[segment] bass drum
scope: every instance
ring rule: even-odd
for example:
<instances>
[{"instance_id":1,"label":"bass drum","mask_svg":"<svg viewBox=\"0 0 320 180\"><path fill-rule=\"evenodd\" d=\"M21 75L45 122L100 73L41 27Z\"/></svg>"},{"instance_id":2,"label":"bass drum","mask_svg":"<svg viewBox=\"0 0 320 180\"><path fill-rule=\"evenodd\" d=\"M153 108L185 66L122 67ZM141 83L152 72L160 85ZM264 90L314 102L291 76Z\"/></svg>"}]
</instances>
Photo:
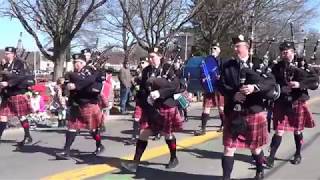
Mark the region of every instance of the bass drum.
<instances>
[{"instance_id":1,"label":"bass drum","mask_svg":"<svg viewBox=\"0 0 320 180\"><path fill-rule=\"evenodd\" d=\"M202 62L201 66L202 80L202 86L204 90L205 93L213 93L216 89L217 80L219 76L219 70L218 63L217 59L213 56L207 56Z\"/></svg>"},{"instance_id":2,"label":"bass drum","mask_svg":"<svg viewBox=\"0 0 320 180\"><path fill-rule=\"evenodd\" d=\"M190 58L189 58L186 63L182 70L183 72L183 76L186 80L187 78L187 91L192 93L196 93L202 91L203 91L202 85L200 80L201 78L201 66L200 68L202 61L206 58L202 56L194 56Z\"/></svg>"},{"instance_id":3,"label":"bass drum","mask_svg":"<svg viewBox=\"0 0 320 180\"><path fill-rule=\"evenodd\" d=\"M189 58L186 63L183 69L183 77L187 79L187 88L188 92L194 93L201 92L211 92L215 91L216 87L216 79L218 78L219 74L219 70L216 58L212 56L202 57L204 56L194 56L190 58Z\"/></svg>"}]
</instances>

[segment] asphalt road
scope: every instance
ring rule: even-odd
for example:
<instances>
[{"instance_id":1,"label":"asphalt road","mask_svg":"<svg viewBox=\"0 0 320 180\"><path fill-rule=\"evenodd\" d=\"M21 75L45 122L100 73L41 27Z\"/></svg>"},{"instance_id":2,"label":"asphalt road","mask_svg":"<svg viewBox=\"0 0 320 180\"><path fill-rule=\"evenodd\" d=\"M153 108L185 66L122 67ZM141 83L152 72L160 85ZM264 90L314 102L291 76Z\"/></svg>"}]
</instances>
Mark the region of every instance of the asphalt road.
<instances>
[{"instance_id":1,"label":"asphalt road","mask_svg":"<svg viewBox=\"0 0 320 180\"><path fill-rule=\"evenodd\" d=\"M150 155L144 162L136 175L129 174L119 168L119 163L121 158L133 156L135 150L135 146L128 146L124 144L130 137L132 122L130 116L123 116L113 117L112 120L106 122L107 129L103 136L103 143L107 150L99 157L94 156L91 152L95 151L95 143L86 132L80 133L72 147L75 156L72 160L61 161L55 160L54 153L63 147L65 139L63 131L32 131L32 135L34 139L34 144L25 147L20 151L15 151L15 140L22 140L23 130L12 130L5 132L2 143L0 145L1 152L0 155L0 179L41 179L45 178L62 179L113 179L117 180L130 179L180 179L199 179L203 180L216 179L220 179L222 174L221 163L220 159L223 151L222 141L219 134L214 134L220 123L215 109L211 114L211 119L208 123L208 129L211 131L206 140L200 139L195 139L193 135L193 130L198 129L200 124L201 104L193 104L190 110L190 120L184 124L184 130L177 134L178 145L181 149L177 153L180 162L179 166L174 169L170 170L165 169L165 165L169 159L169 155L161 150L151 151L155 148L166 145L163 139L156 141L150 140L148 150L151 150ZM303 158L303 162L298 166L292 165L289 161L295 150L294 140L292 134L286 134L277 155L278 159L275 164L275 168L266 170L266 179L320 179L320 169L318 163L320 160L319 150L320 134L318 127L311 129L307 129L304 134L305 142L302 152ZM236 160L233 172L232 177L238 179L246 179L254 176L255 172L250 153L248 150L237 151ZM311 102L310 106L317 124L320 118L320 100ZM320 91L315 91L311 93L313 98L317 98L320 93ZM269 149L265 146L265 155Z\"/></svg>"}]
</instances>

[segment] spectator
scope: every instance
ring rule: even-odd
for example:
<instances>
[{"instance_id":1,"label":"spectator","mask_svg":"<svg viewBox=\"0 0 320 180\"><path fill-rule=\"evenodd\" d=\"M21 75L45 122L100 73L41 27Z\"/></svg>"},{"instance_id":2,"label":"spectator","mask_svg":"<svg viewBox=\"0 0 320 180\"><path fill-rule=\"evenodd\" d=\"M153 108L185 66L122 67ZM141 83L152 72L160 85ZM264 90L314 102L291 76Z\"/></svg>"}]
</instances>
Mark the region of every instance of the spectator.
<instances>
[{"instance_id":1,"label":"spectator","mask_svg":"<svg viewBox=\"0 0 320 180\"><path fill-rule=\"evenodd\" d=\"M53 105L58 116L58 127L65 127L66 125L66 109L67 111L66 104L66 98L67 97L63 96L63 88L65 79L61 77L57 81L56 86L54 86L54 90L55 94L53 96Z\"/></svg>"},{"instance_id":2,"label":"spectator","mask_svg":"<svg viewBox=\"0 0 320 180\"><path fill-rule=\"evenodd\" d=\"M126 108L127 102L129 98L131 93L130 89L132 85L131 83L132 79L132 74L131 76L129 65L127 61L126 60L123 64L123 66L120 70L119 74L120 88L120 111L122 114L126 114Z\"/></svg>"}]
</instances>

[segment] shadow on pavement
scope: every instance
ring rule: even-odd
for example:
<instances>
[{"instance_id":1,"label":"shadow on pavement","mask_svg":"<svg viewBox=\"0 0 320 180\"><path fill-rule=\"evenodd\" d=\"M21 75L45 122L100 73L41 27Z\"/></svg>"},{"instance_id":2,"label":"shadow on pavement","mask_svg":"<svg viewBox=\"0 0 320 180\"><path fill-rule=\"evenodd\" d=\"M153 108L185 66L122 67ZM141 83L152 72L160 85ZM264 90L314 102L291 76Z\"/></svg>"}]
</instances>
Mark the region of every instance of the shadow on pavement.
<instances>
[{"instance_id":1,"label":"shadow on pavement","mask_svg":"<svg viewBox=\"0 0 320 180\"><path fill-rule=\"evenodd\" d=\"M201 118L200 116L196 116L188 115L188 120L199 120L200 122ZM217 115L213 116L210 116L209 122L211 119L216 119L220 120L220 117Z\"/></svg>"},{"instance_id":2,"label":"shadow on pavement","mask_svg":"<svg viewBox=\"0 0 320 180\"><path fill-rule=\"evenodd\" d=\"M178 151L190 153L191 154L197 158L217 159L221 159L223 155L223 152L218 152L205 150L195 149L182 149ZM252 164L252 157L247 155L242 154L238 154L236 153L234 157L235 157L235 161L240 161L245 162L247 163Z\"/></svg>"},{"instance_id":3,"label":"shadow on pavement","mask_svg":"<svg viewBox=\"0 0 320 180\"><path fill-rule=\"evenodd\" d=\"M76 165L77 164L86 164L90 165L99 164L107 164L113 167L115 167L119 168L120 166L120 158L113 157L97 156L92 152L83 152L78 150L72 149L71 152L71 158L68 160L74 160ZM14 150L15 152L28 153L43 153L48 155L52 157L53 158L48 160L51 161L65 161L63 160L57 160L56 157L55 153L60 151L61 153L62 149L47 147L42 146L38 145L25 145L24 147Z\"/></svg>"},{"instance_id":4,"label":"shadow on pavement","mask_svg":"<svg viewBox=\"0 0 320 180\"><path fill-rule=\"evenodd\" d=\"M18 142L15 140L0 140L0 144L3 144L1 143L6 144L14 144Z\"/></svg>"},{"instance_id":5,"label":"shadow on pavement","mask_svg":"<svg viewBox=\"0 0 320 180\"><path fill-rule=\"evenodd\" d=\"M112 136L107 136L103 135L102 138L104 140L108 140L122 143L126 143L127 141L131 140L131 137L126 137Z\"/></svg>"},{"instance_id":6,"label":"shadow on pavement","mask_svg":"<svg viewBox=\"0 0 320 180\"><path fill-rule=\"evenodd\" d=\"M158 169L150 168L151 167L140 166L136 174L133 178L134 179L156 180L170 179L171 180L210 180L221 179L221 176L202 175L200 174L190 174L185 172L169 171L162 170ZM129 173L124 170L120 171L122 172L116 173L112 173L115 174L127 174Z\"/></svg>"}]
</instances>

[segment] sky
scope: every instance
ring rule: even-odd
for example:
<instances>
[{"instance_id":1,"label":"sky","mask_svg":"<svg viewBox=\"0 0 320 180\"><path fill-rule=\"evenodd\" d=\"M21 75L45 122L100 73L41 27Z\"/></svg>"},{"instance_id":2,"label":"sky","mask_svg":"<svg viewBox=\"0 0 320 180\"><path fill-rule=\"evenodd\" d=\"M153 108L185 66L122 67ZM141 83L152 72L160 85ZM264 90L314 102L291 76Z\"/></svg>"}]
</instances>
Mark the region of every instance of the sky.
<instances>
[{"instance_id":1,"label":"sky","mask_svg":"<svg viewBox=\"0 0 320 180\"><path fill-rule=\"evenodd\" d=\"M19 37L21 31L22 33L22 41L24 48L30 51L38 50L37 49L35 42L31 36L26 32L18 20L14 19L10 20L9 18L2 18L4 17L0 18L0 26L1 24L0 33L0 49L4 49L4 47L8 46L12 46L16 47Z\"/></svg>"},{"instance_id":2,"label":"sky","mask_svg":"<svg viewBox=\"0 0 320 180\"><path fill-rule=\"evenodd\" d=\"M0 17L0 26L1 24L0 33L0 49L4 49L4 47L8 46L12 46L16 47L19 37L20 32L22 32L22 41L24 48L28 51L38 51L38 49L33 39L24 29L18 20L4 17ZM309 23L306 29L311 28L316 29L320 32L320 12L318 17L317 17ZM320 2L320 0L312 0L310 4L307 5L310 6L314 6L315 4ZM319 8L319 13L320 11L320 6Z\"/></svg>"}]
</instances>

